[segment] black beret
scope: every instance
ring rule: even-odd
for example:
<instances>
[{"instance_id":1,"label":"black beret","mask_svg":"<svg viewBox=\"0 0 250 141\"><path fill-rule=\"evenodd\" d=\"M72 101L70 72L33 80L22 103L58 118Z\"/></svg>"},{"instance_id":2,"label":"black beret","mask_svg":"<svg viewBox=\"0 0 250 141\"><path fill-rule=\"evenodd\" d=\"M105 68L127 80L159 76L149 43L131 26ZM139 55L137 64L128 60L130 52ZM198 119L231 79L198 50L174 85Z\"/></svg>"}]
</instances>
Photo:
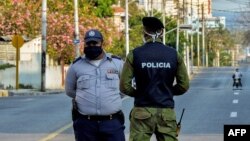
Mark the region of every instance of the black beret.
<instances>
[{"instance_id":1,"label":"black beret","mask_svg":"<svg viewBox=\"0 0 250 141\"><path fill-rule=\"evenodd\" d=\"M143 25L147 30L154 31L164 28L164 25L163 24L158 18L154 17L145 17L142 19Z\"/></svg>"}]
</instances>

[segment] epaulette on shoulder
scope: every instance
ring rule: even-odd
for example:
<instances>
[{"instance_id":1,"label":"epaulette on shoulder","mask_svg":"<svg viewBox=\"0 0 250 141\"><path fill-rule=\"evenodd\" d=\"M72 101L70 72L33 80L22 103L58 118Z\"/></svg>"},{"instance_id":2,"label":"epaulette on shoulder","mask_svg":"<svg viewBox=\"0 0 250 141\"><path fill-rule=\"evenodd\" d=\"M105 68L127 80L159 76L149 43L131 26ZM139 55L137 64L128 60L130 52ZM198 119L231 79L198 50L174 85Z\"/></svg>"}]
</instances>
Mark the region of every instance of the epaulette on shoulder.
<instances>
[{"instance_id":1,"label":"epaulette on shoulder","mask_svg":"<svg viewBox=\"0 0 250 141\"><path fill-rule=\"evenodd\" d=\"M80 60L81 58L81 56L77 58L73 61L73 64Z\"/></svg>"},{"instance_id":2,"label":"epaulette on shoulder","mask_svg":"<svg viewBox=\"0 0 250 141\"><path fill-rule=\"evenodd\" d=\"M122 58L118 56L114 55L111 55L111 57L117 59L122 60Z\"/></svg>"}]
</instances>

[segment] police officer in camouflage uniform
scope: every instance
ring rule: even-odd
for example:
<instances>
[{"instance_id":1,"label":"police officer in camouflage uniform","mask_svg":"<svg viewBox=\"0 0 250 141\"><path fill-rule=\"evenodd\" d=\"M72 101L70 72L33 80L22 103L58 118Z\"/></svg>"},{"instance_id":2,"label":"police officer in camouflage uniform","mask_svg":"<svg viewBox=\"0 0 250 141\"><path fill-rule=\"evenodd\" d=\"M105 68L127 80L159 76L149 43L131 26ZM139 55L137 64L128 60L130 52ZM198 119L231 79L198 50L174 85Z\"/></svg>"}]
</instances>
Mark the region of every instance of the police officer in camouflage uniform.
<instances>
[{"instance_id":1,"label":"police officer in camouflage uniform","mask_svg":"<svg viewBox=\"0 0 250 141\"><path fill-rule=\"evenodd\" d=\"M122 101L119 89L119 79L120 75L123 65L123 61L119 58L115 56L105 52L103 49L103 36L98 30L92 29L87 31L84 38L84 50L85 56L82 56L75 60L70 66L67 72L66 81L65 87L66 93L69 97L73 98L73 109L72 113L73 119L73 125L75 136L76 141L125 141L124 128L124 116L121 110L122 108Z\"/></svg>"},{"instance_id":2,"label":"police officer in camouflage uniform","mask_svg":"<svg viewBox=\"0 0 250 141\"><path fill-rule=\"evenodd\" d=\"M174 48L166 46L162 43L163 25L161 21L154 17L144 17L142 20L143 24L144 42L142 46L136 48L129 53L126 59L123 69L120 81L120 89L122 93L134 97L134 106L130 114L130 141L149 141L152 135L155 134L158 141L178 141L177 136L177 132L176 115L174 109L174 101L173 97L175 96L184 94L189 89L189 80L186 68L182 58ZM176 83L173 82L176 78Z\"/></svg>"}]
</instances>

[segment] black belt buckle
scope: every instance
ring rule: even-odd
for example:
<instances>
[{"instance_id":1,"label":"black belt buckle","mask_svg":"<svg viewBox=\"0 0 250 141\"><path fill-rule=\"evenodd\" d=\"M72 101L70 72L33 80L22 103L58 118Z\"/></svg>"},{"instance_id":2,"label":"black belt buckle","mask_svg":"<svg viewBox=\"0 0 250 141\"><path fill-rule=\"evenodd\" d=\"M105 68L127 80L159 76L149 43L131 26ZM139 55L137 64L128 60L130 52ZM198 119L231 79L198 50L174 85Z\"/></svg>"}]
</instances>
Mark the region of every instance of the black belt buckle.
<instances>
[{"instance_id":1,"label":"black belt buckle","mask_svg":"<svg viewBox=\"0 0 250 141\"><path fill-rule=\"evenodd\" d=\"M113 119L113 115L105 116L95 116L87 115L87 119L90 120L112 120Z\"/></svg>"},{"instance_id":2,"label":"black belt buckle","mask_svg":"<svg viewBox=\"0 0 250 141\"><path fill-rule=\"evenodd\" d=\"M82 117L87 119L90 120L98 120L96 121L101 120L111 120L115 118L119 118L119 116L121 111L118 112L114 114L106 115L99 115L101 116L93 115L81 115Z\"/></svg>"}]
</instances>

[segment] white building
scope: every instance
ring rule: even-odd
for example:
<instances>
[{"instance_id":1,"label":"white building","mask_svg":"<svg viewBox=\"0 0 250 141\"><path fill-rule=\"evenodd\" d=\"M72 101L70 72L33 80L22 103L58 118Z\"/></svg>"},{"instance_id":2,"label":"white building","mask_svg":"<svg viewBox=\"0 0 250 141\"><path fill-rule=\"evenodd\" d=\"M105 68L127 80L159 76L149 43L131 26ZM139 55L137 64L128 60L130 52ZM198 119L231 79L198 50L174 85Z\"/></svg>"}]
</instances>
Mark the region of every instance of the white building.
<instances>
[{"instance_id":1,"label":"white building","mask_svg":"<svg viewBox=\"0 0 250 141\"><path fill-rule=\"evenodd\" d=\"M185 14L183 15L189 16L193 16L194 18L199 16L201 19L202 15L202 6L204 10L204 17L211 17L212 15L211 7L212 1L210 0L180 0L179 3L175 3L175 1L173 0L139 0L139 6L140 8L144 8L148 13L150 15L152 15L152 9L159 11L165 11L161 8L163 8L163 4L165 1L165 9L166 15L178 16L177 15L179 9L179 16Z\"/></svg>"},{"instance_id":2,"label":"white building","mask_svg":"<svg viewBox=\"0 0 250 141\"><path fill-rule=\"evenodd\" d=\"M125 28L125 9L122 8L122 7L114 5L113 8L112 6L114 12L113 21L115 26L117 27L118 31L123 31Z\"/></svg>"},{"instance_id":3,"label":"white building","mask_svg":"<svg viewBox=\"0 0 250 141\"><path fill-rule=\"evenodd\" d=\"M209 17L211 18L206 18L206 27L209 28L217 28L221 25L222 25L224 29L226 26L226 18L224 17Z\"/></svg>"},{"instance_id":4,"label":"white building","mask_svg":"<svg viewBox=\"0 0 250 141\"><path fill-rule=\"evenodd\" d=\"M154 15L154 13L152 13L156 11L160 11L160 12L164 11L162 8L163 8L163 4L165 1L165 10L167 16L172 16L176 17L177 16L184 21L185 24L192 24L193 26L198 28L198 25L201 29L202 25L201 24L204 17L205 24L207 28L214 28L219 27L219 24L222 24L225 28L226 23L225 22L225 17L213 17L212 14L212 0L179 0L179 3L175 3L174 0L139 0L139 7L144 9L148 12L148 16ZM152 8L155 11L152 12Z\"/></svg>"}]
</instances>

